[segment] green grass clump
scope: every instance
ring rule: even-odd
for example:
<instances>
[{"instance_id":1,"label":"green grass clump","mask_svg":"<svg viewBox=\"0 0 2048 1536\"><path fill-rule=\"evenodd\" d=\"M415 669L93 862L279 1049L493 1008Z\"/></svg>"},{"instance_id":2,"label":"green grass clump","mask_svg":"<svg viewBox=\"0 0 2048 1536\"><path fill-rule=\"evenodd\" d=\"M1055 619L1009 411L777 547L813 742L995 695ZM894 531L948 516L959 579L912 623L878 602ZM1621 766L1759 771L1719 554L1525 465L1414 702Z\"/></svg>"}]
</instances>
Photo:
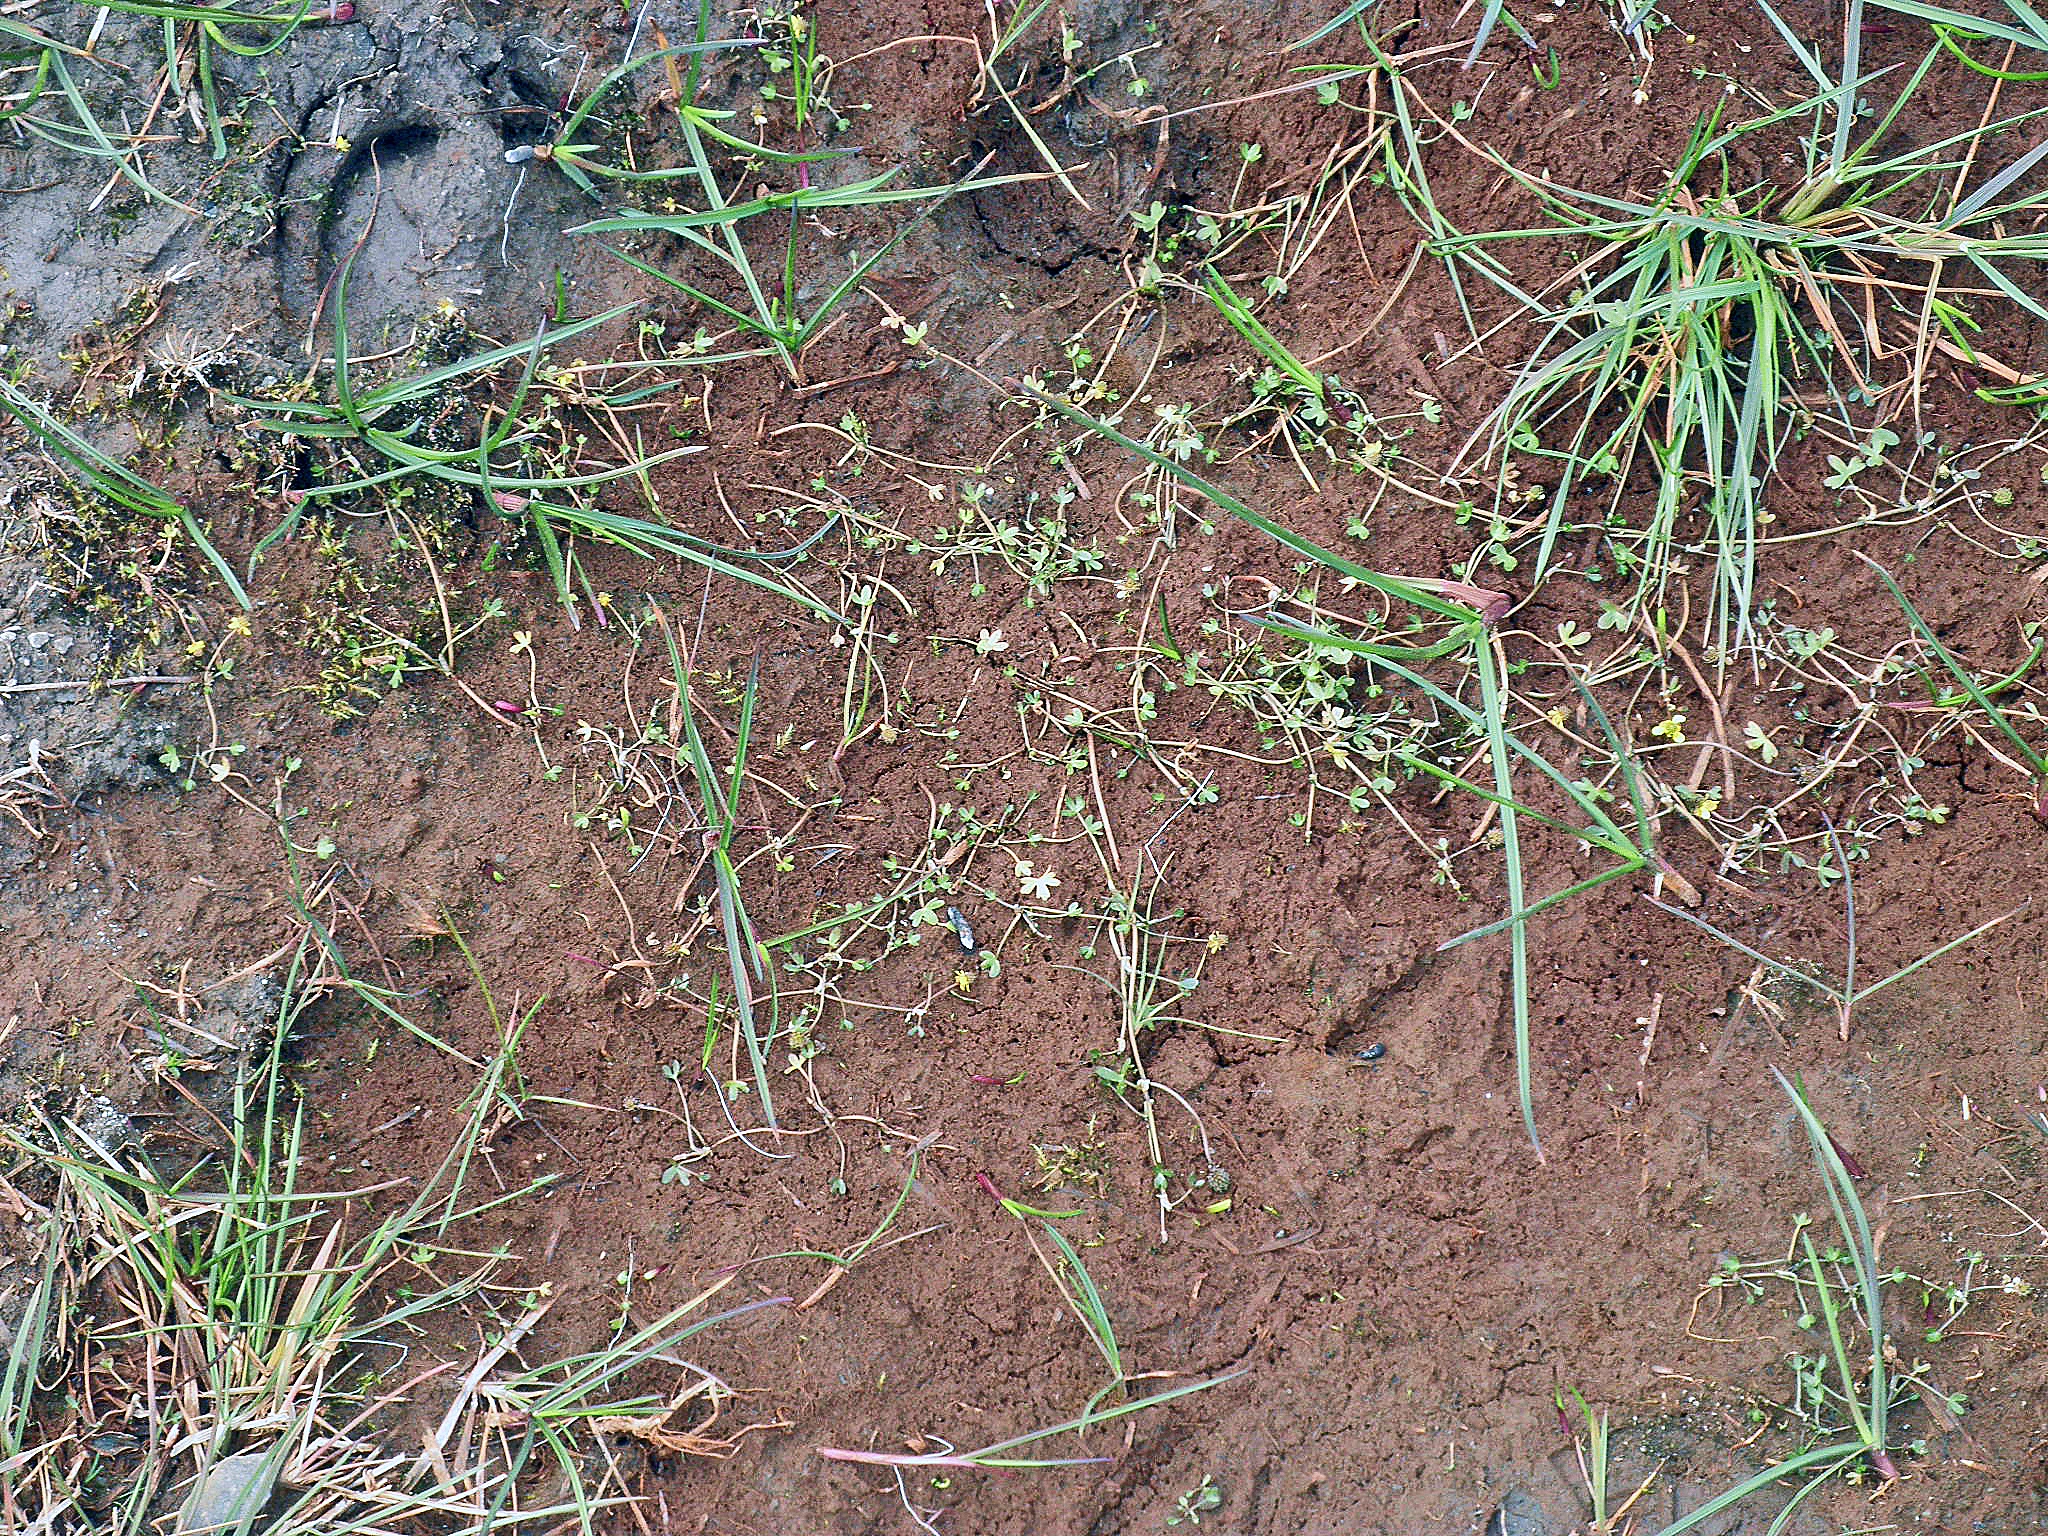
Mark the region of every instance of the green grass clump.
<instances>
[{"instance_id":1,"label":"green grass clump","mask_svg":"<svg viewBox=\"0 0 2048 1536\"><path fill-rule=\"evenodd\" d=\"M596 1349L529 1367L518 1360L553 1301L505 1282L506 1257L467 1252L459 1241L479 1216L536 1195L552 1178L480 1195L467 1187L480 1145L500 1120L519 1029L506 1027L446 1156L395 1205L386 1200L403 1182L328 1191L307 1186L306 1113L284 1071L286 1045L336 979L311 933L294 956L273 1025L236 1076L225 1147L182 1169L139 1146L107 1145L71 1122L46 1119L37 1134L4 1133L14 1197L29 1211L44 1254L23 1317L0 1366L0 1504L27 1529L61 1529L74 1520L119 1536L156 1529L167 1507L279 1536L352 1536L391 1532L462 1536L537 1529L595 1531L603 1514L632 1501L594 1437L667 1409L676 1394L635 1389L627 1378L674 1374L672 1350L698 1333L775 1301L705 1313L719 1284L640 1328L619 1328ZM481 1319L488 1341L460 1371L421 1363L421 1351L472 1338ZM419 1407L433 1409L422 1448Z\"/></svg>"},{"instance_id":2,"label":"green grass clump","mask_svg":"<svg viewBox=\"0 0 2048 1536\"><path fill-rule=\"evenodd\" d=\"M1733 122L1720 107L1701 119L1652 193L1639 197L1599 195L1537 175L1468 140L1396 75L1400 132L1389 139L1393 182L1460 281L1490 283L1510 299L1509 320L1536 331L1504 397L1464 452L1485 461L1503 512L1530 510L1535 547L1530 576L1539 581L1556 567L1561 538L1585 527L1588 506L1604 506L1614 560L1634 582L1639 604L1654 604L1696 555L1712 568L1711 642L1723 661L1750 639L1759 548L1767 537L1766 491L1809 412L1824 413L1850 438L1857 405L1873 390L1873 360L1899 348L1923 363L1939 343L1967 352L1985 294L2047 320L2024 275L2048 259L2048 237L2033 227L2041 199L2023 187L2048 148L2041 144L1993 173L1980 171L2004 135L2038 118L2043 108L1984 122L1929 143L1901 143L1895 128L1949 52L1939 39L1906 71L1862 71L1863 0L1851 0L1837 69L1765 4L1764 11L1817 89L1798 102ZM1480 234L1455 230L1438 210L1424 166L1422 127L1430 121L1532 197L1548 221ZM1789 139L1797 173L1784 181L1744 182L1734 170L1737 151L1776 157ZM1633 528L1623 499L1647 479L1649 513ZM1518 273L1563 264L1563 276L1536 287Z\"/></svg>"},{"instance_id":3,"label":"green grass clump","mask_svg":"<svg viewBox=\"0 0 2048 1536\"><path fill-rule=\"evenodd\" d=\"M801 231L819 212L847 212L905 202L923 203L926 215L953 195L1032 179L1006 175L927 187L898 186L899 169L836 185L814 183L813 172L842 156L826 147L780 150L736 136L724 127L736 114L702 106L704 60L719 50L764 46L760 40L711 41L711 5L700 0L693 41L632 58L602 77L549 142L533 151L595 199L598 178L626 188L671 185L701 205L683 209L669 191L658 210L629 210L576 225L569 234L669 234L725 272L739 290L728 299L660 264L606 245L608 253L688 298L763 346L753 355L772 355L797 379L802 352L841 312L864 280L907 238L917 221L902 226L853 263L819 298L807 304L802 298ZM642 68L659 61L669 69L671 105L686 157L672 166L618 165L593 144L576 142L604 98ZM824 109L815 23L795 13L782 21L787 45L773 57L786 79L793 133L807 144ZM785 190L734 197L742 174L756 177L764 165L792 172L796 184ZM779 228L780 262L765 276L747 241L757 226Z\"/></svg>"},{"instance_id":4,"label":"green grass clump","mask_svg":"<svg viewBox=\"0 0 2048 1536\"><path fill-rule=\"evenodd\" d=\"M580 581L572 539L578 536L620 548L646 560L666 555L779 595L830 621L840 616L798 587L738 562L782 558L723 548L655 521L598 507L587 497L590 489L630 479L644 488L652 468L703 450L701 445L685 445L581 474L553 461L563 457L544 426L538 395L549 387L536 379L548 349L625 316L632 304L538 331L530 342L497 346L367 388L359 388L346 309L353 252L335 282L331 400L229 398L281 435L364 448L377 468L324 480L297 493L286 518L257 544L253 559L296 531L308 504L368 492L384 492L415 478L464 488L505 516L529 525L542 549L558 598L573 616ZM445 448L428 447L421 439L429 405L466 386L487 381L515 360L522 367L508 400L492 406L497 424L479 421L474 443ZM599 398L596 409L616 403Z\"/></svg>"}]
</instances>

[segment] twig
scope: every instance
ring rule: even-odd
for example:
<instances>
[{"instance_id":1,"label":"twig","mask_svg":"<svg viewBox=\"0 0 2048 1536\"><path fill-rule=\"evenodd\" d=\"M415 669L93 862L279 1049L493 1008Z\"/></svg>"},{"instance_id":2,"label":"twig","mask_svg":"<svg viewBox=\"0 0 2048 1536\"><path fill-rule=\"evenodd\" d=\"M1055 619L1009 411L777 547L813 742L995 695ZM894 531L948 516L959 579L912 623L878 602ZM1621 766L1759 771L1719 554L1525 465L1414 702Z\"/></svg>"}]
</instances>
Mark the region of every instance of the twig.
<instances>
[{"instance_id":1,"label":"twig","mask_svg":"<svg viewBox=\"0 0 2048 1536\"><path fill-rule=\"evenodd\" d=\"M0 684L0 695L8 695L76 689L88 689L95 686L91 680L59 680L29 683ZM173 675L137 675L110 679L99 685L105 688L151 685L177 685L197 681L196 677Z\"/></svg>"}]
</instances>

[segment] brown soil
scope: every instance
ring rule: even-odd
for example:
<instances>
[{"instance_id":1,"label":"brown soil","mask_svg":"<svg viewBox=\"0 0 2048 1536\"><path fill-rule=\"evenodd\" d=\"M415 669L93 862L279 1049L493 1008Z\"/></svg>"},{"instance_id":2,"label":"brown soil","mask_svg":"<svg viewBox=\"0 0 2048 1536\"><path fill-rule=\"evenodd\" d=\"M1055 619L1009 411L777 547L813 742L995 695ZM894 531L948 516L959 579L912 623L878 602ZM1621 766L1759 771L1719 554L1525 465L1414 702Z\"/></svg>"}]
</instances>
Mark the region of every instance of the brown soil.
<instances>
[{"instance_id":1,"label":"brown soil","mask_svg":"<svg viewBox=\"0 0 2048 1536\"><path fill-rule=\"evenodd\" d=\"M889 700L843 748L844 637L779 599L673 565L589 554L613 619L571 630L539 572L480 568L496 525L459 529L432 573L361 528L337 536L386 578L383 613L429 603L432 580L508 610L462 645L455 681L422 675L338 721L313 691L332 648L302 617L332 576L308 539L262 568L250 638L194 618L241 659L205 709L179 695L173 741L243 744L225 784L92 786L13 829L0 1009L18 1078L102 1096L163 1137L210 1138L203 1073L165 1080L146 1023L227 1009L302 930L274 810L285 812L314 907L364 975L473 1057L494 1048L481 974L502 1014L535 1010L517 1061L533 1100L491 1139L490 1180L562 1179L487 1218L476 1237L558 1292L550 1347L595 1341L623 1305L647 1318L750 1259L727 1295L808 1297L831 1271L788 1250L842 1251L868 1235L917 1171L894 1235L805 1308L771 1308L693 1342L704 1364L746 1389L727 1422L767 1424L728 1460L631 1462L652 1528L735 1534L915 1530L889 1473L819 1460L815 1449L982 1444L1071 1417L1104 1382L1100 1358L990 1189L1063 1211L1134 1373L1237 1379L1094 1434L1102 1465L912 1479L907 1497L945 1532L1158 1532L1206 1477L1221 1494L1202 1527L1241 1533L1565 1532L1586 1518L1560 1391L1612 1410L1621 1492L1663 1467L1636 1515L1649 1532L1798 1442L1779 1416L1798 1335L1778 1295L1750 1307L1704 1285L1724 1259L1782 1252L1798 1213L1830 1221L1806 1140L1768 1068L1794 1070L1857 1163L1888 1262L1945 1283L1986 1255L1966 1322L1935 1344L1918 1313L1891 1319L1902 1352L1972 1404L1959 1426L1905 1406L1900 1483L1831 1489L1792 1530L2024 1531L2048 1525L2039 1160L2047 908L2038 907L1860 1007L1845 1042L1829 1007L1735 1005L1752 965L1616 885L1544 916L1534 932L1535 1086L1548 1161L1537 1162L1517 1120L1504 939L1436 950L1502 910L1502 878L1478 802L1405 784L1392 797L1424 843L1449 839L1452 881L1378 808L1352 812L1234 710L1137 648L1158 613L1183 644L1247 602L1229 583L1293 579L1270 541L1184 502L1176 548L1134 530L1133 461L1096 442L1061 469L996 381L1059 366L1061 342L1129 287L1143 250L1131 209L1228 206L1246 141L1263 147L1252 185L1299 186L1364 122L1297 90L1158 123L1109 77L1037 120L1093 212L1047 181L963 197L919 229L805 361L802 388L765 360L723 366L666 420L710 447L661 476L665 514L716 541L794 544L835 505L854 509L797 570L830 603L875 590L874 661ZM759 704L736 850L757 931L788 935L934 868L1000 973L985 974L942 916L829 983L783 973L816 1054L773 1080L787 1134L733 1139L701 1057L709 979L725 973L701 834L672 754L635 756L630 829L588 814L616 759L674 695L648 598L689 643L718 752L730 752L738 688L759 661ZM1543 17L1563 75L1547 92L1505 35L1469 74L1451 56L1421 77L1433 99L1474 101L1465 134L1566 183L1619 193L1669 160L1733 68L1758 91L1798 88L1763 19L1732 7L1662 35L1646 101L1632 101L1640 61L1594 9ZM1387 189L1364 183L1266 319L1392 418L1433 396L1444 414L1401 445L1411 466L1447 463L1501 392L1514 338L1446 365L1459 303ZM1979 744L1947 733L1913 776L1947 821L1855 843L1858 961L1873 978L2021 900L2043 828ZM970 112L984 13L955 0L905 7L828 2L814 12L825 50L850 62L832 87L872 165L1030 172L1040 161L1003 112ZM339 993L295 1046L323 1177L355 1183L427 1173L453 1130L472 1075ZM1206 0L1173 8L1084 5L1071 18L1094 59L1142 46L1152 99L1175 109L1283 87L1319 8ZM1175 1178L1209 1180L1161 1224L1142 1124L1099 1080L1121 1051L1112 939L1094 918L1017 919L1018 858L1097 913L1116 882L1150 892L1168 978L1200 977L1142 1045ZM1413 575L1459 575L1481 534L1423 501L1332 470L1311 492L1284 450L1239 431L1219 476L1248 501L1331 546L1369 510L1373 564ZM1941 520L1859 532L1961 653L1991 666L2043 604L2032 574ZM1779 862L1720 873L1712 846L1671 817L1666 852L1716 925L1771 954L1840 963L1842 892ZM1174 403L1241 394L1248 353L1205 303L1181 293L1122 342L1108 377ZM1767 573L1778 619L1880 654L1902 634L1896 610L1842 538L1774 550ZM1104 556L1038 595L997 557L935 566L916 541L958 520L965 481L1021 521L1073 483L1067 543ZM197 409L171 479L239 558L279 518L223 455L228 414ZM1734 670L1718 708L1817 763L1857 718L1857 700ZM1598 634L1599 588L1568 577L1532 595L1494 571L1517 599L1506 654L1535 659L1563 620ZM2023 431L1947 371L1925 380L1926 426L1970 443ZM1775 511L1792 532L1842 521L1818 442L1791 450ZM1435 191L1454 222L1512 224L1500 177L1447 150ZM1815 857L1822 809L1851 830L1878 817L1875 779L1846 772L1787 816ZM579 248L577 306L642 296L681 333L699 320ZM2048 539L2038 451L1987 472L2014 487L2005 527ZM624 47L614 7L534 23L604 60ZM1629 708L1637 740L1667 712L1713 713L1683 672ZM1060 53L1044 23L1021 50L1020 100L1056 94ZM1471 20L1426 4L1403 41L1409 49L1470 37ZM1530 888L1550 891L1588 871L1569 845L1540 847ZM912 360L878 298L968 366ZM1120 746L1139 689L1157 690L1147 755ZM1797 781L1741 779L1730 812L1787 794ZM546 272L533 270L502 331L529 329ZM962 807L988 832L944 859ZM1103 720L1100 733L1051 731L1072 705ZM2007 322L1997 342L2016 358L2039 339Z\"/></svg>"}]
</instances>

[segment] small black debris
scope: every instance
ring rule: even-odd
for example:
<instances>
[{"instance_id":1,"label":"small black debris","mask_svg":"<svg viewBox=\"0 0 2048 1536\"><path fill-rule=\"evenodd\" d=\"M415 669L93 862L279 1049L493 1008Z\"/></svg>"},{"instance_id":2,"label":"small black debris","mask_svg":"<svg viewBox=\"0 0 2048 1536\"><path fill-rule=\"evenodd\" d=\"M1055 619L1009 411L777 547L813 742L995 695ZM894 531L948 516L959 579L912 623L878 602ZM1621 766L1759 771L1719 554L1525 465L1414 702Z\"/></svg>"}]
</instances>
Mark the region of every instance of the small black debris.
<instances>
[{"instance_id":1,"label":"small black debris","mask_svg":"<svg viewBox=\"0 0 2048 1536\"><path fill-rule=\"evenodd\" d=\"M957 907L947 906L946 915L953 928L963 952L971 954L976 953L977 945L973 930L967 919Z\"/></svg>"}]
</instances>

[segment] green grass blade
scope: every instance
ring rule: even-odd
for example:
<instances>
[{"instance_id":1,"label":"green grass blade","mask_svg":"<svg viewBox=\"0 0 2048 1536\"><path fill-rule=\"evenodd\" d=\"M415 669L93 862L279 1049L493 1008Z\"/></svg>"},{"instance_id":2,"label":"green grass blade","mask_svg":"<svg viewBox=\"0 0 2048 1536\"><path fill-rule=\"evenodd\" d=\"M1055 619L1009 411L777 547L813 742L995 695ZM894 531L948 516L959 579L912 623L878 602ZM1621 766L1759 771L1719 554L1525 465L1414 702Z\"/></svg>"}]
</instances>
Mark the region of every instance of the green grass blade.
<instances>
[{"instance_id":1,"label":"green grass blade","mask_svg":"<svg viewBox=\"0 0 2048 1536\"><path fill-rule=\"evenodd\" d=\"M1896 982L1904 979L1930 963L2017 916L2031 904L2026 901L2006 912L1941 945L1880 980L1852 993L1848 1000L1851 1005L1862 1001Z\"/></svg>"},{"instance_id":2,"label":"green grass blade","mask_svg":"<svg viewBox=\"0 0 2048 1536\"><path fill-rule=\"evenodd\" d=\"M58 459L106 499L128 510L177 523L205 560L213 567L238 605L246 611L253 606L244 587L186 506L170 495L108 456L7 379L0 378L0 411L13 416Z\"/></svg>"},{"instance_id":3,"label":"green grass blade","mask_svg":"<svg viewBox=\"0 0 2048 1536\"><path fill-rule=\"evenodd\" d=\"M1305 392L1319 401L1325 398L1325 383L1276 338L1217 269L1211 264L1204 269L1204 291L1228 323L1264 357Z\"/></svg>"},{"instance_id":4,"label":"green grass blade","mask_svg":"<svg viewBox=\"0 0 2048 1536\"><path fill-rule=\"evenodd\" d=\"M1840 988L1797 967L1770 957L1737 939L1713 924L1691 912L1646 894L1643 899L1650 904L1699 928L1724 944L1782 977L1799 985L1814 988L1838 1004L1848 1000Z\"/></svg>"},{"instance_id":5,"label":"green grass blade","mask_svg":"<svg viewBox=\"0 0 2048 1536\"><path fill-rule=\"evenodd\" d=\"M1881 9L1945 27L1964 34L2007 42L2023 48L2048 50L2048 21L2019 0L2004 0L2017 24L2009 24L1946 7L1924 3L1920 0L1870 0Z\"/></svg>"},{"instance_id":6,"label":"green grass blade","mask_svg":"<svg viewBox=\"0 0 2048 1536\"><path fill-rule=\"evenodd\" d=\"M1350 0L1332 18L1309 34L1287 45L1282 49L1283 53L1294 52L1310 47L1342 29L1352 21L1361 18L1375 4L1377 0Z\"/></svg>"},{"instance_id":7,"label":"green grass blade","mask_svg":"<svg viewBox=\"0 0 2048 1536\"><path fill-rule=\"evenodd\" d=\"M1481 617L1474 609L1439 597L1396 577L1369 570L1283 526L1179 463L1046 391L1021 382L1017 386L1026 395L1074 423L1140 457L1169 474L1224 511L1331 570L1438 616L1475 625Z\"/></svg>"},{"instance_id":8,"label":"green grass blade","mask_svg":"<svg viewBox=\"0 0 2048 1536\"><path fill-rule=\"evenodd\" d=\"M1830 1473L1848 1465L1862 1453L1863 1446L1853 1441L1814 1447L1766 1468L1704 1503L1698 1508L1656 1532L1654 1536L1680 1536L1717 1517L1756 1494L1793 1475L1825 1465Z\"/></svg>"},{"instance_id":9,"label":"green grass blade","mask_svg":"<svg viewBox=\"0 0 2048 1536\"><path fill-rule=\"evenodd\" d=\"M1888 1392L1881 1286L1877 1252L1867 1214L1854 1183L1832 1141L1800 1088L1775 1066L1772 1073L1793 1102L1806 1131L1813 1156L1822 1173L1834 1215L1848 1247L1857 1279L1859 1300L1870 1337L1871 1363L1866 1443L1863 1448L1875 1459L1888 1451Z\"/></svg>"},{"instance_id":10,"label":"green grass blade","mask_svg":"<svg viewBox=\"0 0 2048 1536\"><path fill-rule=\"evenodd\" d=\"M2028 743L2004 713L1994 705L1975 678L1939 639L1885 568L1859 550L1856 556L1876 572L1917 633L1953 675L1971 700L2008 739L2032 769L2037 779L2048 778L2048 761Z\"/></svg>"},{"instance_id":11,"label":"green grass blade","mask_svg":"<svg viewBox=\"0 0 2048 1536\"><path fill-rule=\"evenodd\" d=\"M1066 1266L1074 1291L1075 1310L1079 1313L1113 1377L1113 1386L1121 1386L1127 1379L1120 1348L1104 1299L1076 1250L1066 1237L1048 1222L1041 1220L1040 1226L1059 1252Z\"/></svg>"},{"instance_id":12,"label":"green grass blade","mask_svg":"<svg viewBox=\"0 0 2048 1536\"><path fill-rule=\"evenodd\" d=\"M1539 1162L1545 1160L1533 1104L1527 922L1521 914L1527 905L1516 811L1511 803L1498 806L1502 831L1508 905L1516 917L1510 930L1511 956L1510 986L1518 1099L1524 1125ZM1496 675L1491 639L1482 633L1474 647L1497 795L1506 802L1512 799L1512 760L1507 749L1501 681Z\"/></svg>"}]
</instances>

